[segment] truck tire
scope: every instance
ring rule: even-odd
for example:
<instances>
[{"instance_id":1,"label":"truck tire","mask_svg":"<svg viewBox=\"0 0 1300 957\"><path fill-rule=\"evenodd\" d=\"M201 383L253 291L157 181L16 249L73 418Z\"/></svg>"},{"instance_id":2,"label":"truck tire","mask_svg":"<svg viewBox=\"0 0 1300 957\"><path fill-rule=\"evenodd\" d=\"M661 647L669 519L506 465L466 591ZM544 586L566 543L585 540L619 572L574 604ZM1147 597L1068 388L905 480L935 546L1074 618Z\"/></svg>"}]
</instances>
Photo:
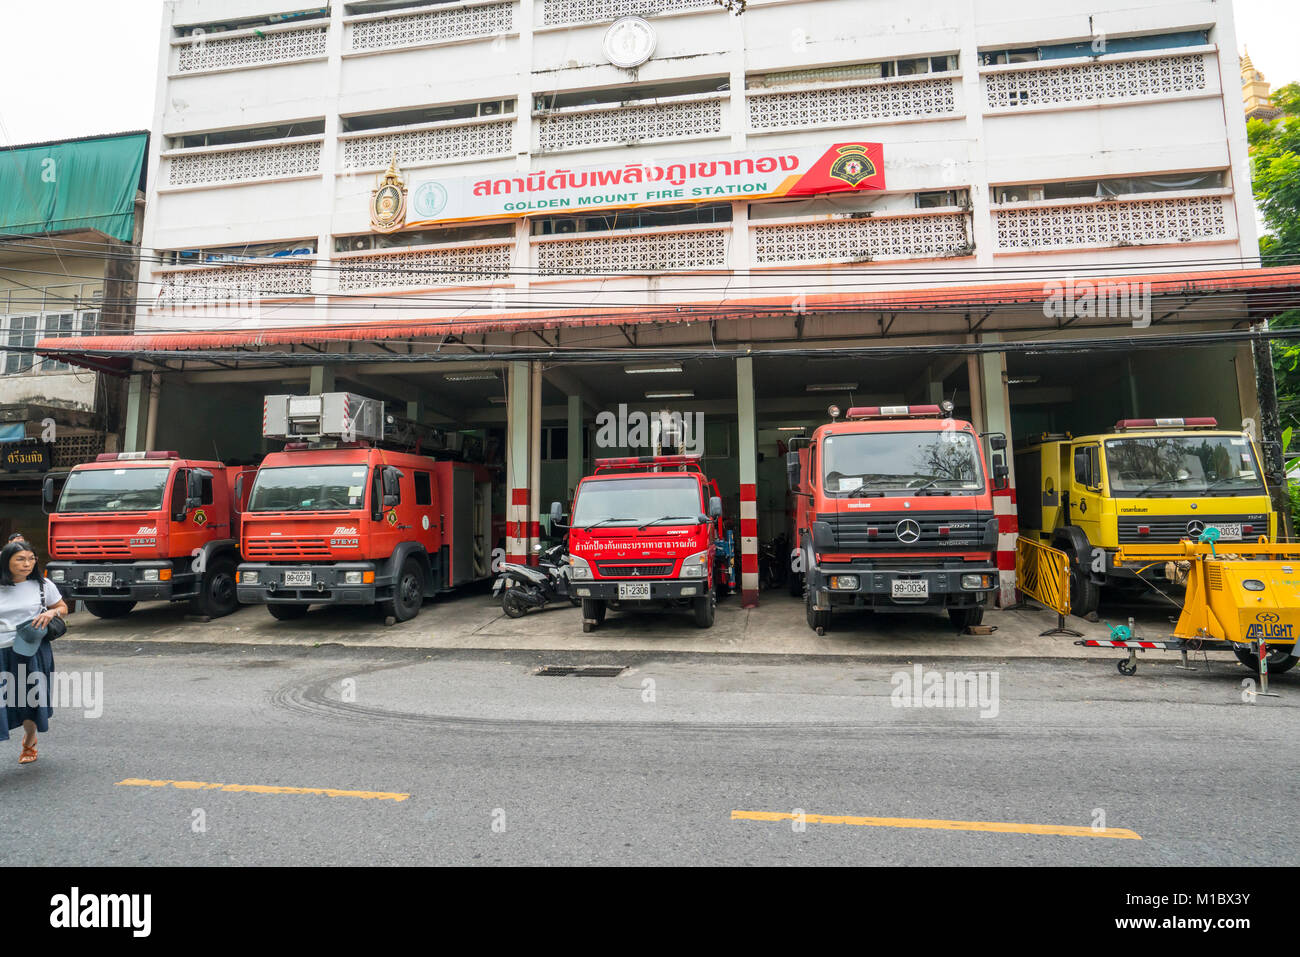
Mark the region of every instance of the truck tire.
<instances>
[{"instance_id":1,"label":"truck tire","mask_svg":"<svg viewBox=\"0 0 1300 957\"><path fill-rule=\"evenodd\" d=\"M806 618L808 626L820 636L824 635L829 628L831 615L831 610L815 610L813 604L813 597L811 589L805 589Z\"/></svg>"},{"instance_id":2,"label":"truck tire","mask_svg":"<svg viewBox=\"0 0 1300 957\"><path fill-rule=\"evenodd\" d=\"M190 601L190 609L193 614L212 618L223 617L235 611L238 606L235 578L235 563L231 557L223 557L214 560L202 577L200 584L200 594Z\"/></svg>"},{"instance_id":3,"label":"truck tire","mask_svg":"<svg viewBox=\"0 0 1300 957\"><path fill-rule=\"evenodd\" d=\"M984 610L982 606L948 609L948 614L952 623L959 631L963 631L970 627L978 625L983 621Z\"/></svg>"},{"instance_id":4,"label":"truck tire","mask_svg":"<svg viewBox=\"0 0 1300 957\"><path fill-rule=\"evenodd\" d=\"M102 619L114 619L125 617L136 605L136 601L121 601L87 600L85 604L88 611L93 615Z\"/></svg>"},{"instance_id":5,"label":"truck tire","mask_svg":"<svg viewBox=\"0 0 1300 957\"><path fill-rule=\"evenodd\" d=\"M1269 648L1268 661L1268 669L1269 675L1282 674L1292 669L1300 661L1300 657L1291 654L1283 647ZM1259 673L1257 657L1253 649L1233 647L1234 653L1240 662L1255 674Z\"/></svg>"},{"instance_id":6,"label":"truck tire","mask_svg":"<svg viewBox=\"0 0 1300 957\"><path fill-rule=\"evenodd\" d=\"M1097 611L1100 598L1100 587L1090 579L1089 574L1076 555L1071 557L1069 577L1071 614L1082 618Z\"/></svg>"},{"instance_id":7,"label":"truck tire","mask_svg":"<svg viewBox=\"0 0 1300 957\"><path fill-rule=\"evenodd\" d=\"M788 587L790 596L796 598L801 597L804 589L804 578L801 573L791 572L788 578Z\"/></svg>"},{"instance_id":8,"label":"truck tire","mask_svg":"<svg viewBox=\"0 0 1300 957\"><path fill-rule=\"evenodd\" d=\"M715 617L715 601L713 595L709 594L693 600L694 619L696 626L700 628L710 628L714 625Z\"/></svg>"},{"instance_id":9,"label":"truck tire","mask_svg":"<svg viewBox=\"0 0 1300 957\"><path fill-rule=\"evenodd\" d=\"M592 631L604 621L606 613L606 604L604 600L598 599L582 599L583 630L585 634Z\"/></svg>"},{"instance_id":10,"label":"truck tire","mask_svg":"<svg viewBox=\"0 0 1300 957\"><path fill-rule=\"evenodd\" d=\"M423 601L424 587L424 572L418 560L413 557L407 557L393 586L394 592L393 599L379 603L385 617L391 617L398 621L407 621L413 619L418 614Z\"/></svg>"},{"instance_id":11,"label":"truck tire","mask_svg":"<svg viewBox=\"0 0 1300 957\"><path fill-rule=\"evenodd\" d=\"M305 604L293 604L270 602L266 606L271 616L279 621L288 621L301 619L307 614L309 606Z\"/></svg>"}]
</instances>

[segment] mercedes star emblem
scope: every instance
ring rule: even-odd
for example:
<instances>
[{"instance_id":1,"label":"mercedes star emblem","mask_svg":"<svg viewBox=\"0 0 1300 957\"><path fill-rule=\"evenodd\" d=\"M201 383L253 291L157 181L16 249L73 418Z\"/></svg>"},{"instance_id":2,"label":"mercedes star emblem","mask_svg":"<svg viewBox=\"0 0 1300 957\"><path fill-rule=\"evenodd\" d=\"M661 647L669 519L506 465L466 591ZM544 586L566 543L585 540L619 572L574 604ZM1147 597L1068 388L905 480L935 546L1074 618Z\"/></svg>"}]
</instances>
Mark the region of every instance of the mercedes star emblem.
<instances>
[{"instance_id":1,"label":"mercedes star emblem","mask_svg":"<svg viewBox=\"0 0 1300 957\"><path fill-rule=\"evenodd\" d=\"M1205 524L1199 520L1193 520L1188 522L1186 528L1189 534L1199 537L1205 531Z\"/></svg>"},{"instance_id":2,"label":"mercedes star emblem","mask_svg":"<svg viewBox=\"0 0 1300 957\"><path fill-rule=\"evenodd\" d=\"M917 542L921 536L921 531L919 523L911 519L907 519L899 522L896 527L896 536L899 541L908 544Z\"/></svg>"}]
</instances>

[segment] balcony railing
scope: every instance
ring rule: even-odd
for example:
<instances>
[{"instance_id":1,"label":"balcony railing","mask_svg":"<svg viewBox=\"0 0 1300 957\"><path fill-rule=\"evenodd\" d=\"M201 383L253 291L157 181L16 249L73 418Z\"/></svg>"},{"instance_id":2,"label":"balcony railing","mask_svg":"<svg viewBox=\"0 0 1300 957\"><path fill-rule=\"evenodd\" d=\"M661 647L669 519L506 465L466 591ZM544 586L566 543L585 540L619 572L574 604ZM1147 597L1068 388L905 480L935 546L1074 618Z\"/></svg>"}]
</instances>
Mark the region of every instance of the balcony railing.
<instances>
[{"instance_id":1,"label":"balcony railing","mask_svg":"<svg viewBox=\"0 0 1300 957\"><path fill-rule=\"evenodd\" d=\"M361 290L405 288L416 289L499 281L509 277L514 240L505 240L498 243L455 245L404 250L383 250L340 257L335 261L339 268L337 286L340 291L352 292Z\"/></svg>"},{"instance_id":2,"label":"balcony railing","mask_svg":"<svg viewBox=\"0 0 1300 957\"><path fill-rule=\"evenodd\" d=\"M168 151L162 155L168 162L167 186L188 186L307 176L320 173L322 138L315 137L278 140L270 143L257 142L229 147L204 147Z\"/></svg>"},{"instance_id":3,"label":"balcony railing","mask_svg":"<svg viewBox=\"0 0 1300 957\"><path fill-rule=\"evenodd\" d=\"M705 227L686 228L672 227L636 232L581 234L536 238L532 241L534 266L540 274L583 276L612 273L642 274L653 272L675 272L726 266L730 228Z\"/></svg>"},{"instance_id":4,"label":"balcony railing","mask_svg":"<svg viewBox=\"0 0 1300 957\"><path fill-rule=\"evenodd\" d=\"M311 295L312 260L271 264L254 264L216 265L155 272L155 280L159 285L159 293L154 305L161 308L199 304L214 304Z\"/></svg>"},{"instance_id":5,"label":"balcony railing","mask_svg":"<svg viewBox=\"0 0 1300 957\"><path fill-rule=\"evenodd\" d=\"M398 164L404 167L449 160L507 155L513 152L514 116L498 118L447 121L418 126L340 135L343 157L342 168L346 170L384 168L396 152Z\"/></svg>"},{"instance_id":6,"label":"balcony railing","mask_svg":"<svg viewBox=\"0 0 1300 957\"><path fill-rule=\"evenodd\" d=\"M1209 78L1205 53L1182 53L1141 56L1057 66L1050 61L982 71L988 111L1001 111L1029 107L1056 107L1103 102L1121 102L1169 95L1202 93L1208 89Z\"/></svg>"},{"instance_id":7,"label":"balcony railing","mask_svg":"<svg viewBox=\"0 0 1300 957\"><path fill-rule=\"evenodd\" d=\"M348 52L362 53L406 47L427 45L470 38L495 36L515 32L515 2L433 4L425 7L357 17L348 19Z\"/></svg>"},{"instance_id":8,"label":"balcony railing","mask_svg":"<svg viewBox=\"0 0 1300 957\"><path fill-rule=\"evenodd\" d=\"M1225 195L1204 195L1200 196L1096 201L1073 203L1023 204L1012 208L994 209L995 253L1008 253L1167 244L1232 238L1234 234Z\"/></svg>"},{"instance_id":9,"label":"balcony railing","mask_svg":"<svg viewBox=\"0 0 1300 957\"><path fill-rule=\"evenodd\" d=\"M747 97L750 125L753 130L772 130L879 121L896 121L957 115L956 78L951 76L918 79L871 80L835 87L819 86L773 92L750 90Z\"/></svg>"},{"instance_id":10,"label":"balcony railing","mask_svg":"<svg viewBox=\"0 0 1300 957\"><path fill-rule=\"evenodd\" d=\"M751 225L753 257L757 265L807 263L850 263L886 260L937 258L967 253L971 246L966 212L954 209L855 219L828 219Z\"/></svg>"},{"instance_id":11,"label":"balcony railing","mask_svg":"<svg viewBox=\"0 0 1300 957\"><path fill-rule=\"evenodd\" d=\"M241 68L325 57L328 22L306 26L296 25L289 27L268 26L257 30L242 30L225 33L200 33L174 41L172 45L177 48L177 73L182 74L225 69Z\"/></svg>"},{"instance_id":12,"label":"balcony railing","mask_svg":"<svg viewBox=\"0 0 1300 957\"><path fill-rule=\"evenodd\" d=\"M554 26L587 23L608 23L625 15L652 16L661 13L710 9L720 9L713 0L543 0L540 23L544 26Z\"/></svg>"},{"instance_id":13,"label":"balcony railing","mask_svg":"<svg viewBox=\"0 0 1300 957\"><path fill-rule=\"evenodd\" d=\"M545 153L562 150L611 144L627 144L650 140L687 138L721 133L723 97L712 94L691 94L650 103L608 107L596 106L570 107L536 114L538 152Z\"/></svg>"}]
</instances>

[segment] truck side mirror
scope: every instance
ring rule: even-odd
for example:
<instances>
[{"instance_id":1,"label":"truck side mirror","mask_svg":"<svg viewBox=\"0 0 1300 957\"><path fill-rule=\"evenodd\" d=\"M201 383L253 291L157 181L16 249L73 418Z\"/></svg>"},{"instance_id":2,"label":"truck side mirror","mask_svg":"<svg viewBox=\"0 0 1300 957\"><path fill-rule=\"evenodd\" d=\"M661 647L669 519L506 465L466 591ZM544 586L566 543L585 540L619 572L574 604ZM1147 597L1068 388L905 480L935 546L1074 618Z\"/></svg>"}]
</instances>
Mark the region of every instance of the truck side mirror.
<instances>
[{"instance_id":1,"label":"truck side mirror","mask_svg":"<svg viewBox=\"0 0 1300 957\"><path fill-rule=\"evenodd\" d=\"M212 476L208 470L194 468L189 471L187 477L187 497L186 506L187 510L202 506L203 483L205 479L211 482Z\"/></svg>"},{"instance_id":2,"label":"truck side mirror","mask_svg":"<svg viewBox=\"0 0 1300 957\"><path fill-rule=\"evenodd\" d=\"M566 527L563 522L564 515L561 503L557 501L551 503L550 508L550 520L552 527Z\"/></svg>"},{"instance_id":3,"label":"truck side mirror","mask_svg":"<svg viewBox=\"0 0 1300 957\"><path fill-rule=\"evenodd\" d=\"M233 500L231 504L232 512L238 513L242 511L244 484L244 473L241 472L236 478L234 489Z\"/></svg>"},{"instance_id":4,"label":"truck side mirror","mask_svg":"<svg viewBox=\"0 0 1300 957\"><path fill-rule=\"evenodd\" d=\"M720 497L715 496L708 499L708 515L710 519L718 519L723 515L722 501Z\"/></svg>"},{"instance_id":5,"label":"truck side mirror","mask_svg":"<svg viewBox=\"0 0 1300 957\"><path fill-rule=\"evenodd\" d=\"M990 435L990 448L994 451L1002 451L1006 449L1007 445L1007 440L1005 435L999 434Z\"/></svg>"},{"instance_id":6,"label":"truck side mirror","mask_svg":"<svg viewBox=\"0 0 1300 957\"><path fill-rule=\"evenodd\" d=\"M1009 470L1002 455L994 455L993 463L994 488L999 491L1008 487Z\"/></svg>"},{"instance_id":7,"label":"truck side mirror","mask_svg":"<svg viewBox=\"0 0 1300 957\"><path fill-rule=\"evenodd\" d=\"M403 474L398 468L387 465L382 472L383 496L383 504L385 508L400 504L400 486L399 481Z\"/></svg>"},{"instance_id":8,"label":"truck side mirror","mask_svg":"<svg viewBox=\"0 0 1300 957\"><path fill-rule=\"evenodd\" d=\"M42 486L42 506L43 510L47 515L54 511L55 502L54 493L54 476L48 475L43 479Z\"/></svg>"},{"instance_id":9,"label":"truck side mirror","mask_svg":"<svg viewBox=\"0 0 1300 957\"><path fill-rule=\"evenodd\" d=\"M801 484L801 467L799 457L799 453L796 451L787 452L786 461L786 466L788 487L791 492L797 492Z\"/></svg>"}]
</instances>

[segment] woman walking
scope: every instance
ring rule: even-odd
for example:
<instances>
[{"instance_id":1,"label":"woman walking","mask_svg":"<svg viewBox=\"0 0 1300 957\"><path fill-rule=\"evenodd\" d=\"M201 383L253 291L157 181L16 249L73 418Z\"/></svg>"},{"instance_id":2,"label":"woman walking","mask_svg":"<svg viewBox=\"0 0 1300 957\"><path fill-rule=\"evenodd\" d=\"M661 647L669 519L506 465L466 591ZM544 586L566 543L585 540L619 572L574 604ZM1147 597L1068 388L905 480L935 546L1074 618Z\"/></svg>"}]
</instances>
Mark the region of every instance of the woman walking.
<instances>
[{"instance_id":1,"label":"woman walking","mask_svg":"<svg viewBox=\"0 0 1300 957\"><path fill-rule=\"evenodd\" d=\"M22 747L19 764L28 764L37 760L37 732L46 732L52 711L50 699L52 684L53 659L49 640L44 636L48 625L54 617L66 617L68 608L56 587L41 575L32 546L23 540L9 542L0 551L0 673L10 686L2 701L4 720L0 722L0 740L8 740L10 730L23 729ZM33 682L29 677L39 673L44 677Z\"/></svg>"}]
</instances>

